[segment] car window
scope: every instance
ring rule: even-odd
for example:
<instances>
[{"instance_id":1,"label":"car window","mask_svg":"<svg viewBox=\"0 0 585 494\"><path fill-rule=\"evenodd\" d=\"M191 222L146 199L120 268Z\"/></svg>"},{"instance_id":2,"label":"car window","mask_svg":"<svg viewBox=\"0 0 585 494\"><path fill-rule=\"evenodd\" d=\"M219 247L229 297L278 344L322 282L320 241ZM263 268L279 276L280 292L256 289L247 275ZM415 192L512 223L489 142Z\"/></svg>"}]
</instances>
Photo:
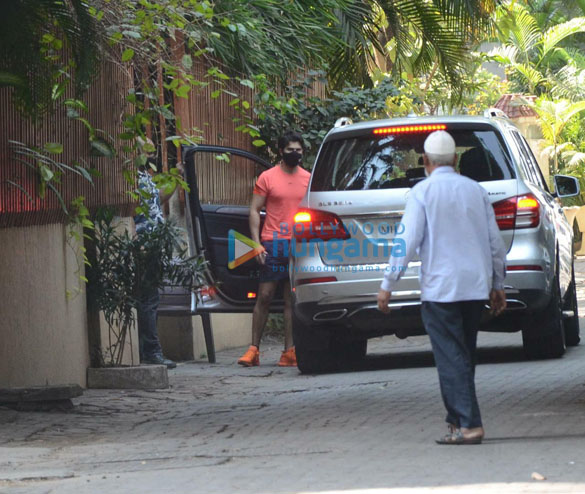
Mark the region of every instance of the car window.
<instances>
[{"instance_id":1,"label":"car window","mask_svg":"<svg viewBox=\"0 0 585 494\"><path fill-rule=\"evenodd\" d=\"M530 159L526 151L526 147L522 141L522 136L518 132L514 131L511 133L519 153L520 157L520 166L522 170L524 176L523 178L532 184L538 187L543 188L543 184L541 184L538 176L535 171L533 166L531 166Z\"/></svg>"},{"instance_id":2,"label":"car window","mask_svg":"<svg viewBox=\"0 0 585 494\"><path fill-rule=\"evenodd\" d=\"M428 135L427 131L407 134L392 134L379 137L370 135L330 141L324 144L314 169L311 185L311 191L370 190L400 188L409 188L425 178L422 156L424 141ZM449 131L455 140L458 157L457 169L461 174L478 181L488 181L506 179L515 177L508 155L495 131L483 130L454 129Z\"/></svg>"},{"instance_id":3,"label":"car window","mask_svg":"<svg viewBox=\"0 0 585 494\"><path fill-rule=\"evenodd\" d=\"M517 132L513 132L518 143L523 157L525 159L528 170L529 170L530 182L544 190L549 191L548 186L545 180L539 165L529 145L521 134Z\"/></svg>"}]
</instances>

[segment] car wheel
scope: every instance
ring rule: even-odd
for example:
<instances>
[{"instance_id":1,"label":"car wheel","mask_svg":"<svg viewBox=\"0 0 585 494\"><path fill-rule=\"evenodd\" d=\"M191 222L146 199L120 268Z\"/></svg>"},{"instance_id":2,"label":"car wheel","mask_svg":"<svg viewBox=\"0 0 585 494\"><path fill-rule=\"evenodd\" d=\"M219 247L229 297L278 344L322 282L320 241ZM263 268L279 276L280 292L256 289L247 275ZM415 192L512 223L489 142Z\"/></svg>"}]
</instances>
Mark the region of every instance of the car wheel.
<instances>
[{"instance_id":1,"label":"car wheel","mask_svg":"<svg viewBox=\"0 0 585 494\"><path fill-rule=\"evenodd\" d=\"M567 346L577 346L580 341L580 333L579 322L578 307L576 287L574 269L573 265L572 273L572 277L565 300L564 310L573 312L573 316L566 318L564 321L565 340Z\"/></svg>"},{"instance_id":2,"label":"car wheel","mask_svg":"<svg viewBox=\"0 0 585 494\"><path fill-rule=\"evenodd\" d=\"M359 366L360 362L365 358L367 351L367 339L334 338L332 341L332 347L333 355L337 365L338 370L352 370Z\"/></svg>"},{"instance_id":3,"label":"car wheel","mask_svg":"<svg viewBox=\"0 0 585 494\"><path fill-rule=\"evenodd\" d=\"M306 374L315 374L335 371L337 366L332 349L332 333L319 327L309 326L302 323L293 313L293 338L295 346L297 365L301 373Z\"/></svg>"},{"instance_id":4,"label":"car wheel","mask_svg":"<svg viewBox=\"0 0 585 494\"><path fill-rule=\"evenodd\" d=\"M529 359L537 359L560 358L564 354L566 349L565 336L562 311L562 302L560 293L558 273L553 280L552 295L550 301L545 309L534 317L531 327L522 330L524 351L526 355Z\"/></svg>"}]
</instances>

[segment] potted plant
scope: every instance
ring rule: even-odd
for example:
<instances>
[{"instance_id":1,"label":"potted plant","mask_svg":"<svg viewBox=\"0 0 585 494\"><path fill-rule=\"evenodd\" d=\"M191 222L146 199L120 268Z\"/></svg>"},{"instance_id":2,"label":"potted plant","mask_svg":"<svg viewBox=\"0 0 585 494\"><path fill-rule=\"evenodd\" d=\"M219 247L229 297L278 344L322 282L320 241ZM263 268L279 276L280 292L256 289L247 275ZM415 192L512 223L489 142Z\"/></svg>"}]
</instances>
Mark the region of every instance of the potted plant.
<instances>
[{"instance_id":1,"label":"potted plant","mask_svg":"<svg viewBox=\"0 0 585 494\"><path fill-rule=\"evenodd\" d=\"M92 248L88 250L88 305L93 312L100 311L107 326L107 342L102 342L102 337L94 338L91 344L92 366L88 372L88 382L91 375L108 373L102 369L124 369L124 355L128 348L132 351L132 331L136 323L136 310L140 288L151 287L159 289L166 285L181 285L193 290L202 287L205 262L200 256L189 257L184 231L169 220L157 225L149 231L137 235L124 228L111 209L101 209L96 216L92 238ZM135 372L138 379L144 381L149 370L143 368L126 371L126 375ZM143 387L142 383L136 382L136 387ZM164 368L164 379L166 379L166 368ZM134 362L133 354L130 362ZM111 373L122 374L118 371Z\"/></svg>"}]
</instances>

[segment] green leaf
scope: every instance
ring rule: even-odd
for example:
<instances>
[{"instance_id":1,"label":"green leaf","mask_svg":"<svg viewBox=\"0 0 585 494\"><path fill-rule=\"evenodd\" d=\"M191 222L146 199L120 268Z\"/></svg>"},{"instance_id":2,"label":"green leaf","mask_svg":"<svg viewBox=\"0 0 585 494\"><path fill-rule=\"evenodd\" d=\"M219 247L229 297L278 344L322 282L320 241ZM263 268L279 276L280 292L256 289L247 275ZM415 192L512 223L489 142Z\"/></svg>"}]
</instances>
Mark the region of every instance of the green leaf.
<instances>
[{"instance_id":1,"label":"green leaf","mask_svg":"<svg viewBox=\"0 0 585 494\"><path fill-rule=\"evenodd\" d=\"M87 105L83 101L76 99L66 99L64 102L65 106L72 108L80 109L85 111L89 111Z\"/></svg>"},{"instance_id":2,"label":"green leaf","mask_svg":"<svg viewBox=\"0 0 585 494\"><path fill-rule=\"evenodd\" d=\"M63 151L63 144L59 143L51 142L47 142L49 143L45 143L44 148L45 151L52 154L61 154Z\"/></svg>"},{"instance_id":3,"label":"green leaf","mask_svg":"<svg viewBox=\"0 0 585 494\"><path fill-rule=\"evenodd\" d=\"M0 87L7 86L23 87L26 84L25 79L15 74L8 72L0 71Z\"/></svg>"},{"instance_id":4,"label":"green leaf","mask_svg":"<svg viewBox=\"0 0 585 494\"><path fill-rule=\"evenodd\" d=\"M192 69L193 65L193 61L191 55L187 54L185 54L182 58L182 64L184 68L188 71L189 71Z\"/></svg>"},{"instance_id":5,"label":"green leaf","mask_svg":"<svg viewBox=\"0 0 585 494\"><path fill-rule=\"evenodd\" d=\"M91 149L91 155L97 156L111 158L115 157L116 153L112 145L106 141L100 138L95 138L90 141Z\"/></svg>"},{"instance_id":6,"label":"green leaf","mask_svg":"<svg viewBox=\"0 0 585 494\"><path fill-rule=\"evenodd\" d=\"M39 165L39 170L41 177L44 182L48 182L54 177L54 173L45 165Z\"/></svg>"},{"instance_id":7,"label":"green leaf","mask_svg":"<svg viewBox=\"0 0 585 494\"><path fill-rule=\"evenodd\" d=\"M61 96L65 93L67 85L65 81L55 85L54 86L52 90L52 96L51 96L54 101L58 100Z\"/></svg>"},{"instance_id":8,"label":"green leaf","mask_svg":"<svg viewBox=\"0 0 585 494\"><path fill-rule=\"evenodd\" d=\"M241 85L248 87L252 89L254 89L254 84L252 81L245 79L241 79L240 82Z\"/></svg>"},{"instance_id":9,"label":"green leaf","mask_svg":"<svg viewBox=\"0 0 585 494\"><path fill-rule=\"evenodd\" d=\"M93 181L91 173L86 169L78 165L76 165L75 168L88 182L93 183Z\"/></svg>"},{"instance_id":10,"label":"green leaf","mask_svg":"<svg viewBox=\"0 0 585 494\"><path fill-rule=\"evenodd\" d=\"M135 53L133 49L129 48L125 49L122 55L122 62L127 62L131 60L134 56Z\"/></svg>"},{"instance_id":11,"label":"green leaf","mask_svg":"<svg viewBox=\"0 0 585 494\"><path fill-rule=\"evenodd\" d=\"M123 31L122 34L131 38L137 39L141 39L142 37L140 33L134 31L126 30L127 31Z\"/></svg>"},{"instance_id":12,"label":"green leaf","mask_svg":"<svg viewBox=\"0 0 585 494\"><path fill-rule=\"evenodd\" d=\"M220 90L216 90L211 93L211 98L214 99L218 98L220 96L221 92Z\"/></svg>"},{"instance_id":13,"label":"green leaf","mask_svg":"<svg viewBox=\"0 0 585 494\"><path fill-rule=\"evenodd\" d=\"M550 28L544 33L542 41L543 45L543 57L554 48L563 40L567 37L577 33L585 31L585 18L581 17L577 18L574 18L567 22L560 24L558 24Z\"/></svg>"},{"instance_id":14,"label":"green leaf","mask_svg":"<svg viewBox=\"0 0 585 494\"><path fill-rule=\"evenodd\" d=\"M187 98L189 94L190 90L190 86L186 85L184 85L179 87L174 91L176 96L182 98Z\"/></svg>"},{"instance_id":15,"label":"green leaf","mask_svg":"<svg viewBox=\"0 0 585 494\"><path fill-rule=\"evenodd\" d=\"M259 147L266 145L266 142L264 140L258 139L256 141L255 139L252 143L254 146Z\"/></svg>"},{"instance_id":16,"label":"green leaf","mask_svg":"<svg viewBox=\"0 0 585 494\"><path fill-rule=\"evenodd\" d=\"M139 168L146 165L148 159L146 155L140 155L136 157L134 161L137 168Z\"/></svg>"}]
</instances>

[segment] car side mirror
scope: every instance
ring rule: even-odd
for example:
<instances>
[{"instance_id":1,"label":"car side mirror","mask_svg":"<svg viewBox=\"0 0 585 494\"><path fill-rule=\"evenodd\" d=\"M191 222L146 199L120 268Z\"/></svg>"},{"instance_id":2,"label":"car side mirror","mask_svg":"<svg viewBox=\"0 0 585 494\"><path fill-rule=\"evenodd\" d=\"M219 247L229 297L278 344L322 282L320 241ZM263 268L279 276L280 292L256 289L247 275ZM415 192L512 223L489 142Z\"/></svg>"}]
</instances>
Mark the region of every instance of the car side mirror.
<instances>
[{"instance_id":1,"label":"car side mirror","mask_svg":"<svg viewBox=\"0 0 585 494\"><path fill-rule=\"evenodd\" d=\"M556 197L561 198L568 197L572 197L580 194L580 185L578 180L576 177L561 175L555 175L554 178Z\"/></svg>"}]
</instances>

